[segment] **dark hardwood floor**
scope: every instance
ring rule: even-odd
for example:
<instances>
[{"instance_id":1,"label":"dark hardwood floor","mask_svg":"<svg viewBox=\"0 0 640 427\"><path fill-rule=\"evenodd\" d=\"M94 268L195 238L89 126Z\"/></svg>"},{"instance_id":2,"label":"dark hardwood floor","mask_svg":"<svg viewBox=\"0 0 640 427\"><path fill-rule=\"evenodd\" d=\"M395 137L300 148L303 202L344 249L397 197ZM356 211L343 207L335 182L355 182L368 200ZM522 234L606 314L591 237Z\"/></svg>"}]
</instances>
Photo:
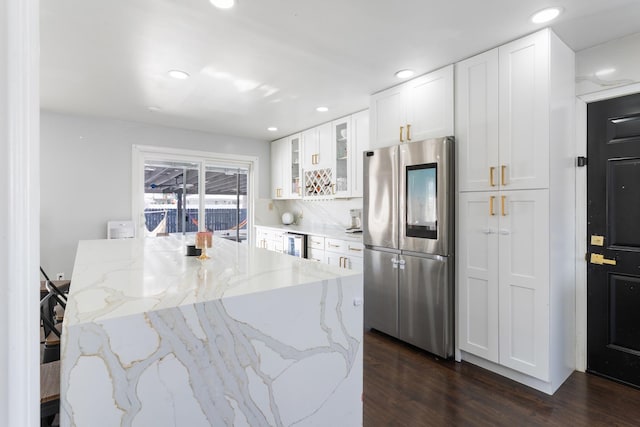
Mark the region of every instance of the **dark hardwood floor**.
<instances>
[{"instance_id":1,"label":"dark hardwood floor","mask_svg":"<svg viewBox=\"0 0 640 427\"><path fill-rule=\"evenodd\" d=\"M364 338L364 427L390 426L640 426L640 390L589 374L574 372L552 397L470 364L443 360L380 333L367 331Z\"/></svg>"}]
</instances>

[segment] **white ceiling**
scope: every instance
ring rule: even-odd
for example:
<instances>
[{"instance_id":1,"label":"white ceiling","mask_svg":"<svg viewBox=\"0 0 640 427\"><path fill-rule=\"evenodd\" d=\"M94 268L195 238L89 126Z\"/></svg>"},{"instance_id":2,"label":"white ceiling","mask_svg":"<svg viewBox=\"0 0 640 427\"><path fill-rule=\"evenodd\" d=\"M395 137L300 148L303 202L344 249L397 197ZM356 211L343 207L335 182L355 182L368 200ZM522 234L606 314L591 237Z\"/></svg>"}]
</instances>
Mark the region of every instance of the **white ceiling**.
<instances>
[{"instance_id":1,"label":"white ceiling","mask_svg":"<svg viewBox=\"0 0 640 427\"><path fill-rule=\"evenodd\" d=\"M212 7L208 0L45 0L41 2L41 99L42 109L122 119L267 140L271 140L368 107L368 95L399 83L393 73L404 68L413 68L420 75L542 28L528 21L533 13L548 6L561 6L566 10L551 27L575 51L640 31L640 1L636 0L283 0L238 0L235 9L223 11ZM174 80L166 75L169 69L183 69L191 74L190 80ZM326 114L314 111L319 105L330 107ZM267 126L278 126L279 132L267 132ZM150 106L161 108L155 112L148 110Z\"/></svg>"}]
</instances>

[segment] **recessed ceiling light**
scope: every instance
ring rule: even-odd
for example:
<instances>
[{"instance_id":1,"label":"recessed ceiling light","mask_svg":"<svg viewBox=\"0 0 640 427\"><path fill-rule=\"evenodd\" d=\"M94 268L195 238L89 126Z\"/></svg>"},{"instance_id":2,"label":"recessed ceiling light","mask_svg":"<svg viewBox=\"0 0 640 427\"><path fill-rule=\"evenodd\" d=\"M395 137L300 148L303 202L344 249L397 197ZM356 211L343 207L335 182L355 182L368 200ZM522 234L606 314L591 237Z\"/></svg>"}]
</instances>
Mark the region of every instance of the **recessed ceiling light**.
<instances>
[{"instance_id":1,"label":"recessed ceiling light","mask_svg":"<svg viewBox=\"0 0 640 427\"><path fill-rule=\"evenodd\" d=\"M602 69L594 73L598 77L600 77L614 73L617 70L614 68L605 68L607 69Z\"/></svg>"},{"instance_id":2,"label":"recessed ceiling light","mask_svg":"<svg viewBox=\"0 0 640 427\"><path fill-rule=\"evenodd\" d=\"M279 129L276 127L270 126L272 127L268 127L267 130L273 132L277 131Z\"/></svg>"},{"instance_id":3,"label":"recessed ceiling light","mask_svg":"<svg viewBox=\"0 0 640 427\"><path fill-rule=\"evenodd\" d=\"M316 111L321 112L327 112L329 108L322 106L316 108Z\"/></svg>"},{"instance_id":4,"label":"recessed ceiling light","mask_svg":"<svg viewBox=\"0 0 640 427\"><path fill-rule=\"evenodd\" d=\"M175 79L179 79L182 80L187 79L191 76L186 72L181 70L170 70L168 73L169 76Z\"/></svg>"},{"instance_id":5,"label":"recessed ceiling light","mask_svg":"<svg viewBox=\"0 0 640 427\"><path fill-rule=\"evenodd\" d=\"M235 0L210 0L211 4L216 7L222 9L228 9L233 7L235 3Z\"/></svg>"},{"instance_id":6,"label":"recessed ceiling light","mask_svg":"<svg viewBox=\"0 0 640 427\"><path fill-rule=\"evenodd\" d=\"M531 21L536 24L545 23L550 21L558 17L562 11L562 9L558 7L553 7L544 9L536 13L531 17Z\"/></svg>"},{"instance_id":7,"label":"recessed ceiling light","mask_svg":"<svg viewBox=\"0 0 640 427\"><path fill-rule=\"evenodd\" d=\"M412 70L408 69L403 69L405 70L401 70L395 73L395 76L398 78L402 78L402 79L411 77L416 73Z\"/></svg>"}]
</instances>

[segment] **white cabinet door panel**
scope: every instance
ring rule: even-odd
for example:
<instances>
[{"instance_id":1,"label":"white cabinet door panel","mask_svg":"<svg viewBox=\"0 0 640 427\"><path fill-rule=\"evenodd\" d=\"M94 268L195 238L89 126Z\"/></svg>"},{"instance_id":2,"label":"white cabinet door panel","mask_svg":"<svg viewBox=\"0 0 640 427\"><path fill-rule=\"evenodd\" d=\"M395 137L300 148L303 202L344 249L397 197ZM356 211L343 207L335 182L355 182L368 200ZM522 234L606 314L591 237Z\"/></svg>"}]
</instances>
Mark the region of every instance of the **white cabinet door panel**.
<instances>
[{"instance_id":1,"label":"white cabinet door panel","mask_svg":"<svg viewBox=\"0 0 640 427\"><path fill-rule=\"evenodd\" d=\"M350 179L351 187L351 197L363 197L363 153L370 149L370 128L369 111L367 110L352 115L351 123L352 127L352 147L350 155L352 159L352 166Z\"/></svg>"},{"instance_id":2,"label":"white cabinet door panel","mask_svg":"<svg viewBox=\"0 0 640 427\"><path fill-rule=\"evenodd\" d=\"M404 86L400 85L372 95L370 105L370 112L371 118L370 125L371 147L372 149L384 147L399 143L399 138L400 126L404 126L406 114L403 87Z\"/></svg>"},{"instance_id":3,"label":"white cabinet door panel","mask_svg":"<svg viewBox=\"0 0 640 427\"><path fill-rule=\"evenodd\" d=\"M459 343L460 349L497 363L498 359L498 247L498 219L495 208L496 193L481 192L483 193L461 193L459 201L459 226L458 230L459 242L458 268L459 298ZM493 200L494 206L492 210L491 204Z\"/></svg>"},{"instance_id":4,"label":"white cabinet door panel","mask_svg":"<svg viewBox=\"0 0 640 427\"><path fill-rule=\"evenodd\" d=\"M503 189L525 189L548 188L549 182L549 83L550 79L549 68L549 33L543 31L505 45L499 48L500 60L500 71L499 75L500 87L500 168L505 167Z\"/></svg>"},{"instance_id":5,"label":"white cabinet door panel","mask_svg":"<svg viewBox=\"0 0 640 427\"><path fill-rule=\"evenodd\" d=\"M532 190L530 191L505 191L500 194L504 199L504 209L500 209L499 249L500 257L499 263L500 345L500 364L548 382L549 374L549 251L549 190Z\"/></svg>"},{"instance_id":6,"label":"white cabinet door panel","mask_svg":"<svg viewBox=\"0 0 640 427\"><path fill-rule=\"evenodd\" d=\"M455 134L458 153L458 185L459 191L489 191L497 189L499 184L496 171L499 166L498 143L499 134L498 127L498 48L456 64L456 129Z\"/></svg>"},{"instance_id":7,"label":"white cabinet door panel","mask_svg":"<svg viewBox=\"0 0 640 427\"><path fill-rule=\"evenodd\" d=\"M406 123L411 129L405 129L405 138L407 142L413 142L425 139L453 135L454 130L453 91L453 65L451 65L410 81L406 83L407 99L407 114Z\"/></svg>"}]
</instances>

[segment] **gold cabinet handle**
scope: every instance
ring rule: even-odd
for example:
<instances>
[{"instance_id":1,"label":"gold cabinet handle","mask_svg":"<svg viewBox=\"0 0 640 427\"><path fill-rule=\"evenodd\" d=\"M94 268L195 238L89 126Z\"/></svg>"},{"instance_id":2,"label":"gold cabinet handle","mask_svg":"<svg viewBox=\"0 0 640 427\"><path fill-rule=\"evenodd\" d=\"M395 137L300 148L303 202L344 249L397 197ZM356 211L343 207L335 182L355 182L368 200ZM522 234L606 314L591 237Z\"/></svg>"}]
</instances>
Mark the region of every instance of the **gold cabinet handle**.
<instances>
[{"instance_id":1,"label":"gold cabinet handle","mask_svg":"<svg viewBox=\"0 0 640 427\"><path fill-rule=\"evenodd\" d=\"M495 171L495 167L491 166L493 167L488 168L490 169L490 185L491 187L495 187L494 176Z\"/></svg>"},{"instance_id":2,"label":"gold cabinet handle","mask_svg":"<svg viewBox=\"0 0 640 427\"><path fill-rule=\"evenodd\" d=\"M502 195L504 196L501 196L501 214L502 216L506 216L505 206L505 202L506 196Z\"/></svg>"},{"instance_id":3,"label":"gold cabinet handle","mask_svg":"<svg viewBox=\"0 0 640 427\"><path fill-rule=\"evenodd\" d=\"M314 164L319 164L319 154L316 154L316 163Z\"/></svg>"},{"instance_id":4,"label":"gold cabinet handle","mask_svg":"<svg viewBox=\"0 0 640 427\"><path fill-rule=\"evenodd\" d=\"M410 135L411 125L409 124L407 124L407 141L411 141L411 133Z\"/></svg>"},{"instance_id":5,"label":"gold cabinet handle","mask_svg":"<svg viewBox=\"0 0 640 427\"><path fill-rule=\"evenodd\" d=\"M403 136L403 132L404 128L403 126L400 126L400 134L399 138L400 142L404 142Z\"/></svg>"},{"instance_id":6,"label":"gold cabinet handle","mask_svg":"<svg viewBox=\"0 0 640 427\"><path fill-rule=\"evenodd\" d=\"M363 249L351 247L349 244L348 249L348 250L352 251L361 252L362 250Z\"/></svg>"},{"instance_id":7,"label":"gold cabinet handle","mask_svg":"<svg viewBox=\"0 0 640 427\"><path fill-rule=\"evenodd\" d=\"M494 208L494 204L495 196L490 196L490 201L489 212L490 216L494 216L495 215Z\"/></svg>"},{"instance_id":8,"label":"gold cabinet handle","mask_svg":"<svg viewBox=\"0 0 640 427\"><path fill-rule=\"evenodd\" d=\"M332 184L332 193L335 194L336 194L336 184Z\"/></svg>"},{"instance_id":9,"label":"gold cabinet handle","mask_svg":"<svg viewBox=\"0 0 640 427\"><path fill-rule=\"evenodd\" d=\"M506 185L505 179L505 175L506 165L501 165L501 185L504 186Z\"/></svg>"}]
</instances>

